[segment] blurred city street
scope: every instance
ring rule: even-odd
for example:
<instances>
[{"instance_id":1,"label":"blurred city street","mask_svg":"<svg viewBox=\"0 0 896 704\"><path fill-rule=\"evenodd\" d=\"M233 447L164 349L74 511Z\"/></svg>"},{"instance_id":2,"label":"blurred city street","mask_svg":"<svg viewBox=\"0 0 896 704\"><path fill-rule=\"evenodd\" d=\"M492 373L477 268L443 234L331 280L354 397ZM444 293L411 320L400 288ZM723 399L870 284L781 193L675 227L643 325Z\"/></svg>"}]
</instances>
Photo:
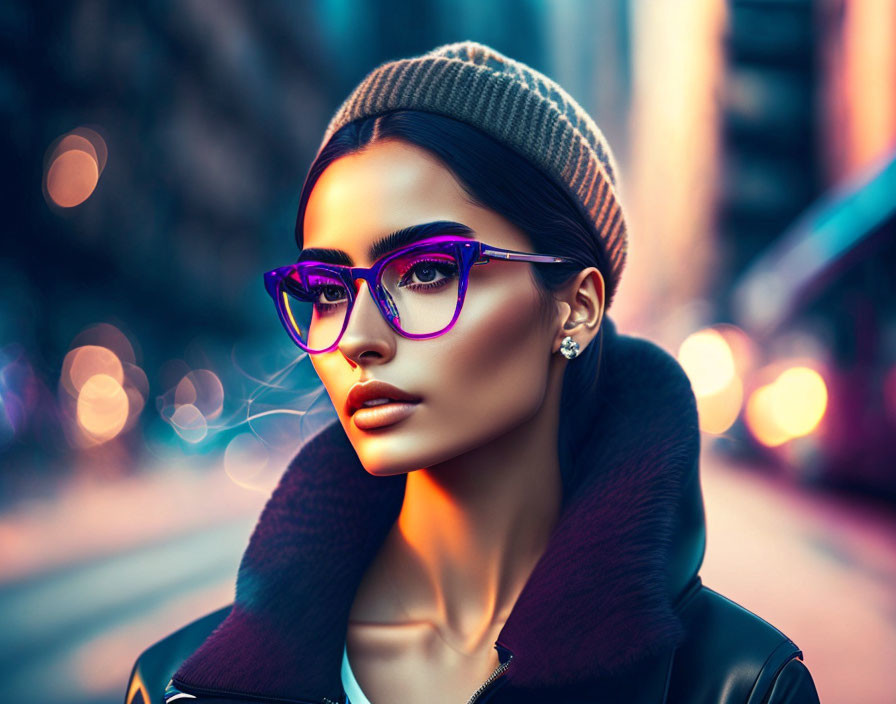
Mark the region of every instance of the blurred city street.
<instances>
[{"instance_id":1,"label":"blurred city street","mask_svg":"<svg viewBox=\"0 0 896 704\"><path fill-rule=\"evenodd\" d=\"M137 477L63 488L57 496L32 502L0 518L0 560L4 567L0 580L0 669L4 701L53 702L99 704L123 702L126 680L139 652L177 628L211 610L231 602L239 560L266 496L237 486L222 470L198 476L170 470Z\"/></svg>"},{"instance_id":2,"label":"blurred city street","mask_svg":"<svg viewBox=\"0 0 896 704\"><path fill-rule=\"evenodd\" d=\"M857 702L884 704L892 702L896 688L896 671L892 666L896 645L896 513L888 505L795 487L789 479L769 473L767 468L734 465L705 452L701 474L707 518L707 550L701 575L704 583L775 625L802 649L806 665L812 670L822 703Z\"/></svg>"}]
</instances>

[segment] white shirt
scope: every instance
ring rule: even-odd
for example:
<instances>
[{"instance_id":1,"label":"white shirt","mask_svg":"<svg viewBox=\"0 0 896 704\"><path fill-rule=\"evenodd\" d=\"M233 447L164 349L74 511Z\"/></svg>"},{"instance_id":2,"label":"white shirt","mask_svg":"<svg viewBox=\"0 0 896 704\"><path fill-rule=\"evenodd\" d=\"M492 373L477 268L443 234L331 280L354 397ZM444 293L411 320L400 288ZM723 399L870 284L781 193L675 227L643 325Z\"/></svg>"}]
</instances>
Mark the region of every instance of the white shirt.
<instances>
[{"instance_id":1,"label":"white shirt","mask_svg":"<svg viewBox=\"0 0 896 704\"><path fill-rule=\"evenodd\" d=\"M341 678L343 687L347 695L347 704L372 704L361 689L350 667L348 659L347 649L344 645L344 650L341 671Z\"/></svg>"}]
</instances>

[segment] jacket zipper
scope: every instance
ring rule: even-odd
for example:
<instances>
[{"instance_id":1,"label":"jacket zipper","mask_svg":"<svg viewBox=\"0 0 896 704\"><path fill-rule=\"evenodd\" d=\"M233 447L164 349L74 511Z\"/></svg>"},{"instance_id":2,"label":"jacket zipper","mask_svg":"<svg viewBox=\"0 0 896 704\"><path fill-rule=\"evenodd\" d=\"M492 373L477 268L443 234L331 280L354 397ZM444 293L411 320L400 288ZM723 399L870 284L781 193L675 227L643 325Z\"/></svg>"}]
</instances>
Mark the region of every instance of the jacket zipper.
<instances>
[{"instance_id":1,"label":"jacket zipper","mask_svg":"<svg viewBox=\"0 0 896 704\"><path fill-rule=\"evenodd\" d=\"M510 653L508 659L502 663L500 663L488 678L476 691L467 702L467 704L473 704L478 701L485 692L492 684L496 680L506 671L513 657L513 653Z\"/></svg>"},{"instance_id":2,"label":"jacket zipper","mask_svg":"<svg viewBox=\"0 0 896 704\"><path fill-rule=\"evenodd\" d=\"M200 687L190 687L198 694L192 694L181 690L174 685L173 680L169 680L168 689L165 694L165 702L180 702L182 697L185 704L189 699L193 699L201 703L205 696L231 698L262 703L273 702L282 702L286 704L341 704L340 701L324 697L318 701L312 702L304 700L271 698L267 697L260 698L255 696L231 692L227 690L208 689ZM170 698L169 692L172 687L176 689L176 693L184 696Z\"/></svg>"}]
</instances>

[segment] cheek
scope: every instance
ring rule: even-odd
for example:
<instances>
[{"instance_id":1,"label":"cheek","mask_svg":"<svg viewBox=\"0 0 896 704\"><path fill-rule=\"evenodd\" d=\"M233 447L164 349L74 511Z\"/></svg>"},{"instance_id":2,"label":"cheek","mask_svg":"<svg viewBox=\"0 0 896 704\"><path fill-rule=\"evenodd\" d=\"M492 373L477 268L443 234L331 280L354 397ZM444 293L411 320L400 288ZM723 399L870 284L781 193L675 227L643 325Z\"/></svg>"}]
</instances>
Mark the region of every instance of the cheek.
<instances>
[{"instance_id":1,"label":"cheek","mask_svg":"<svg viewBox=\"0 0 896 704\"><path fill-rule=\"evenodd\" d=\"M546 391L550 353L550 338L540 321L537 292L525 271L522 276L506 277L500 282L485 282L469 294L457 325L442 341L442 346L433 345L432 370L433 410L450 425L450 436L494 436L531 417L540 407Z\"/></svg>"}]
</instances>

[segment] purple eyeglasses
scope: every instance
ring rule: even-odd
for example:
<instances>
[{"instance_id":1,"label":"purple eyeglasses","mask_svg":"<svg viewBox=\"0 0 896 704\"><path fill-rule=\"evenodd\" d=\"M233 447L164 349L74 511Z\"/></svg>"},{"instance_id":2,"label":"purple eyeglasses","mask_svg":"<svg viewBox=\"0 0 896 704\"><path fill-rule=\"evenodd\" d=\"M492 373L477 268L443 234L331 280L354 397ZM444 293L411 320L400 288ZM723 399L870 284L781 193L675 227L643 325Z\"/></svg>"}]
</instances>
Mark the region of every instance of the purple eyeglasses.
<instances>
[{"instance_id":1,"label":"purple eyeglasses","mask_svg":"<svg viewBox=\"0 0 896 704\"><path fill-rule=\"evenodd\" d=\"M265 287L274 301L280 319L293 341L303 350L310 353L330 352L336 348L346 328L356 297L355 281L359 279L366 281L381 314L395 332L410 339L428 339L447 333L457 321L465 298L470 269L473 265L486 264L492 259L546 264L574 262L568 258L520 252L494 247L475 240L448 235L429 238L394 251L382 257L368 268L307 261L298 262L274 269L264 274Z\"/></svg>"}]
</instances>

